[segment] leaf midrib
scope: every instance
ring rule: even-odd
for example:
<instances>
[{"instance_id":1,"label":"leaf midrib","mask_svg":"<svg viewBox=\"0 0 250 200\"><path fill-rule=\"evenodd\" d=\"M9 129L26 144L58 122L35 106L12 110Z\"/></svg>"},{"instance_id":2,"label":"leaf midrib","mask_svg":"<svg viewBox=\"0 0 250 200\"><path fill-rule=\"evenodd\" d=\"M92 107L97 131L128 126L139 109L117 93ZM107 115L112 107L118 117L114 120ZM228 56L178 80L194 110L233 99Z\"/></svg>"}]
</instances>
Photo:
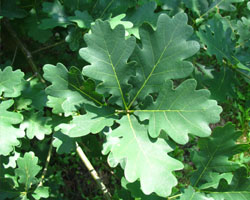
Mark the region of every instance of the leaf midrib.
<instances>
[{"instance_id":1,"label":"leaf midrib","mask_svg":"<svg viewBox=\"0 0 250 200\"><path fill-rule=\"evenodd\" d=\"M160 63L165 52L168 48L171 43L172 43L174 34L179 25L180 24L177 24L173 32L172 33L172 34L168 43L165 47L156 63L153 67L150 73L139 90L138 91L133 99L129 104L128 109L132 106L135 100L136 100L138 96L141 92L151 77L153 73L157 67L159 63ZM151 47L152 51L153 51L153 50ZM151 46L152 47L152 43ZM151 40L150 41L151 43Z\"/></svg>"}]
</instances>

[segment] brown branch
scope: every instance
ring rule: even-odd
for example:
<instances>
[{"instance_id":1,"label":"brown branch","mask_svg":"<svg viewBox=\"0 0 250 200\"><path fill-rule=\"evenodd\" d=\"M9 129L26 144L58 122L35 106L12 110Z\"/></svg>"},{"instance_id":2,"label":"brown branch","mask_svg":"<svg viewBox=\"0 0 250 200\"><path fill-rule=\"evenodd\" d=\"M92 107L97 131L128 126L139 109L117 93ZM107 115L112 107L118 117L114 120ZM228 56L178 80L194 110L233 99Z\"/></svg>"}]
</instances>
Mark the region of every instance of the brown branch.
<instances>
[{"instance_id":1,"label":"brown branch","mask_svg":"<svg viewBox=\"0 0 250 200\"><path fill-rule=\"evenodd\" d=\"M49 148L48 154L46 160L45 166L43 170L41 178L39 183L38 186L39 187L43 185L43 181L46 175L48 168L50 160L52 153L53 148L52 143L53 139L52 138L51 141ZM53 138L53 134L52 137Z\"/></svg>"},{"instance_id":2,"label":"brown branch","mask_svg":"<svg viewBox=\"0 0 250 200\"><path fill-rule=\"evenodd\" d=\"M30 66L32 70L39 79L43 82L45 82L39 72L39 70L37 66L36 65L33 60L32 55L25 45L18 37L16 33L11 26L8 20L4 18L3 23L7 30L10 34L25 56L27 60L27 61Z\"/></svg>"},{"instance_id":3,"label":"brown branch","mask_svg":"<svg viewBox=\"0 0 250 200\"><path fill-rule=\"evenodd\" d=\"M96 171L85 154L82 149L78 144L76 141L76 148L77 146L76 150L79 156L86 167L94 180L95 180L100 190L102 190L104 196L106 200L111 200L111 196L108 190L101 179Z\"/></svg>"}]
</instances>

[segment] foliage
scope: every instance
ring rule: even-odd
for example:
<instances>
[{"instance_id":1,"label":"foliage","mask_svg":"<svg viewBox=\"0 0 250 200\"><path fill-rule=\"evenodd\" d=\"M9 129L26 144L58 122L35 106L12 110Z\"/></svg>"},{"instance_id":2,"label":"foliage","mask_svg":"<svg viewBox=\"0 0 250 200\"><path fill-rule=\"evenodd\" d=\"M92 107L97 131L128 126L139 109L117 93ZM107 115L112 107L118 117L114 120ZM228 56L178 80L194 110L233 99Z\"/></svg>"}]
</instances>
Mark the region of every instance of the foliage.
<instances>
[{"instance_id":1,"label":"foliage","mask_svg":"<svg viewBox=\"0 0 250 200\"><path fill-rule=\"evenodd\" d=\"M249 2L242 0L210 0L194 1L180 0L173 2L161 0L115 1L92 0L14 1L3 0L1 9L3 52L1 52L0 79L0 199L103 199L102 192L96 189L85 169L80 168L80 159L76 156L77 148L82 147L112 194L112 199L173 199L188 200L193 199L224 200L228 198L240 200L250 198L249 160L250 134L249 130L250 122L250 56L250 15Z\"/></svg>"}]
</instances>

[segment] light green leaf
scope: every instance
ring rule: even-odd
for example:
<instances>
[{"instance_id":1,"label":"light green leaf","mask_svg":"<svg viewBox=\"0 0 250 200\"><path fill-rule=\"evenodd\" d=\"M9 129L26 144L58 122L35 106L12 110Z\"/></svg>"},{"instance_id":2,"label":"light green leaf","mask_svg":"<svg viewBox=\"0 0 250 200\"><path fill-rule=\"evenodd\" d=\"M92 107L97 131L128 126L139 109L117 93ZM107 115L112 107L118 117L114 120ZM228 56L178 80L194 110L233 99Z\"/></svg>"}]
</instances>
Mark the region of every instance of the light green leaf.
<instances>
[{"instance_id":1,"label":"light green leaf","mask_svg":"<svg viewBox=\"0 0 250 200\"><path fill-rule=\"evenodd\" d=\"M94 87L90 86L89 82L84 80L82 74L77 68L73 67L68 71L66 67L62 64L58 63L56 66L48 64L44 66L43 71L44 69L44 78L52 83L52 85L46 88L46 93L48 96L48 100L47 105L53 109L53 113L57 114L63 111L67 117L69 115L84 103L89 103L94 102L100 105L102 105L101 101L101 97L94 92L93 93Z\"/></svg>"},{"instance_id":2,"label":"light green leaf","mask_svg":"<svg viewBox=\"0 0 250 200\"><path fill-rule=\"evenodd\" d=\"M184 190L184 192L181 196L180 200L215 200L211 197L206 197L205 194L199 192L195 192L195 191L190 185L188 188Z\"/></svg>"},{"instance_id":3,"label":"light green leaf","mask_svg":"<svg viewBox=\"0 0 250 200\"><path fill-rule=\"evenodd\" d=\"M42 198L48 198L49 196L49 187L39 186L41 187L36 188L36 189L32 195L36 200L38 200Z\"/></svg>"},{"instance_id":4,"label":"light green leaf","mask_svg":"<svg viewBox=\"0 0 250 200\"><path fill-rule=\"evenodd\" d=\"M125 108L127 107L126 98L124 93L130 89L130 85L128 83L129 78L134 75L133 71L133 67L131 63L127 63L129 56L131 55L135 45L135 39L131 37L125 40L125 28L121 25L116 26L114 30L112 30L108 22L96 21L94 25L92 25L91 32L90 34L85 34L85 40L88 46L89 47L80 49L80 56L84 59L91 64L83 68L83 74L89 77L101 82L97 87L97 91L107 96L111 94L112 96L109 101L112 103L116 103L121 106L123 104Z\"/></svg>"},{"instance_id":5,"label":"light green leaf","mask_svg":"<svg viewBox=\"0 0 250 200\"><path fill-rule=\"evenodd\" d=\"M117 129L113 130L110 136L120 138L119 142L111 148L111 153L108 155L120 162L118 163L124 163L125 178L130 182L133 182L140 178L141 187L142 191L147 195L153 192L160 196L166 197L166 196L170 195L172 188L177 184L177 180L173 174L172 175L173 171L179 170L183 168L181 162L170 157L167 153L172 150L165 140L160 138L152 142L151 138L149 137L145 126L138 123L136 117L128 115L123 117L121 120L117 121L120 125Z\"/></svg>"},{"instance_id":6,"label":"light green leaf","mask_svg":"<svg viewBox=\"0 0 250 200\"><path fill-rule=\"evenodd\" d=\"M184 144L188 142L188 134L191 134L202 137L206 137L212 134L208 123L216 123L220 118L219 114L221 113L222 109L221 107L217 105L217 102L213 100L209 100L210 94L208 90L195 90L196 86L196 81L191 79L187 80L181 84L174 90L172 81L168 81L162 86L156 101L152 104L146 107L145 110L138 110L134 113L139 116L141 120L149 119L149 128L148 128L150 136L154 137L158 137L162 129L175 141L180 144Z\"/></svg>"},{"instance_id":7,"label":"light green leaf","mask_svg":"<svg viewBox=\"0 0 250 200\"><path fill-rule=\"evenodd\" d=\"M3 164L4 168L10 168L8 167L15 168L16 168L16 160L20 157L20 153L16 152L15 151L13 156L10 156L8 157L9 161L7 164Z\"/></svg>"},{"instance_id":8,"label":"light green leaf","mask_svg":"<svg viewBox=\"0 0 250 200\"><path fill-rule=\"evenodd\" d=\"M62 132L70 137L79 137L84 136L90 133L97 133L101 131L107 126L111 127L113 125L114 121L117 117L115 116L115 112L113 109L105 107L101 108L86 105L85 108L87 113L83 115L73 117L73 120L69 123L71 124L60 124L59 126L62 130Z\"/></svg>"},{"instance_id":9,"label":"light green leaf","mask_svg":"<svg viewBox=\"0 0 250 200\"><path fill-rule=\"evenodd\" d=\"M133 98L128 107L130 108L136 100L143 100L149 93L156 92L164 84L165 80L172 79L184 78L191 74L194 66L189 62L183 60L195 54L199 49L199 44L195 41L186 41L192 35L193 31L192 27L187 24L187 15L184 13L180 13L171 18L164 14L160 15L158 19L156 32L153 30L150 25L143 25L140 29L140 35L142 46L137 45L131 59L137 61L137 75L133 82L134 88L131 94Z\"/></svg>"},{"instance_id":10,"label":"light green leaf","mask_svg":"<svg viewBox=\"0 0 250 200\"><path fill-rule=\"evenodd\" d=\"M22 184L24 184L26 193L29 189L30 189L32 185L37 183L38 181L36 177L36 176L39 172L41 169L41 168L38 164L37 166L38 160L38 159L33 152L27 152L29 153L25 153L23 159L22 157L18 158L17 163L18 167L19 168L15 169L15 174L19 177L18 182Z\"/></svg>"},{"instance_id":11,"label":"light green leaf","mask_svg":"<svg viewBox=\"0 0 250 200\"><path fill-rule=\"evenodd\" d=\"M18 113L7 111L14 103L14 101L13 100L9 100L7 101L3 101L0 105L0 155L2 155L7 156L13 149L13 147L19 145L20 143L17 139L17 138L21 138L25 136L25 132L22 130L14 127L13 125L15 125L21 123L23 119L22 115Z\"/></svg>"},{"instance_id":12,"label":"light green leaf","mask_svg":"<svg viewBox=\"0 0 250 200\"><path fill-rule=\"evenodd\" d=\"M217 127L213 132L211 137L205 139L200 139L198 144L201 151L195 152L192 160L195 165L197 169L193 174L191 178L191 183L195 186L200 186L207 182L207 176L212 172L224 173L231 172L235 170L241 166L238 163L230 161L229 158L238 153L246 150L249 146L241 144L237 145L236 140L243 134L239 131L235 131L235 127L232 123L228 123L223 127Z\"/></svg>"},{"instance_id":13,"label":"light green leaf","mask_svg":"<svg viewBox=\"0 0 250 200\"><path fill-rule=\"evenodd\" d=\"M24 120L21 125L20 128L24 130L26 130L26 134L29 139L33 139L35 135L36 139L43 140L45 136L51 134L52 131L50 122L52 118L48 117L43 117L43 111L37 112L32 111L28 113L24 113Z\"/></svg>"},{"instance_id":14,"label":"light green leaf","mask_svg":"<svg viewBox=\"0 0 250 200\"><path fill-rule=\"evenodd\" d=\"M75 16L72 16L68 18L70 21L75 22L78 26L79 28L83 28L90 29L90 25L92 21L93 23L93 17L92 19L91 15L89 15L88 11L80 12L82 11L76 10L75 12Z\"/></svg>"},{"instance_id":15,"label":"light green leaf","mask_svg":"<svg viewBox=\"0 0 250 200\"><path fill-rule=\"evenodd\" d=\"M12 71L12 67L9 66L2 70L0 68L0 96L3 94L4 97L16 97L20 95L22 90L21 83L23 79L24 75L24 73L19 70Z\"/></svg>"},{"instance_id":16,"label":"light green leaf","mask_svg":"<svg viewBox=\"0 0 250 200\"><path fill-rule=\"evenodd\" d=\"M129 29L133 27L133 24L129 21L122 21L122 19L124 19L126 15L127 14L121 14L116 16L112 18L111 18L108 20L112 29L114 29L117 25L122 24L124 26L125 30Z\"/></svg>"}]
</instances>

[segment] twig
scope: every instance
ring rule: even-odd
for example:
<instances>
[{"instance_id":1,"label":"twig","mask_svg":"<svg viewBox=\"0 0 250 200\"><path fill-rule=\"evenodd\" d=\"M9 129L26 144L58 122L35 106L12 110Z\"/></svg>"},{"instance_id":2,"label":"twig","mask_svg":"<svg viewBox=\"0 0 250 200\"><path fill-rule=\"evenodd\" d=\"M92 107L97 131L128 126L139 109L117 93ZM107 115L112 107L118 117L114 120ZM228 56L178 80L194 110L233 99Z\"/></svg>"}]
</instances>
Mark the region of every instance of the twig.
<instances>
[{"instance_id":1,"label":"twig","mask_svg":"<svg viewBox=\"0 0 250 200\"><path fill-rule=\"evenodd\" d=\"M13 38L17 44L18 45L25 56L32 70L38 77L43 83L45 82L39 72L39 70L33 60L32 55L25 45L24 45L18 37L17 35L11 26L8 20L6 19L2 21L4 22L3 23L7 30Z\"/></svg>"},{"instance_id":2,"label":"twig","mask_svg":"<svg viewBox=\"0 0 250 200\"><path fill-rule=\"evenodd\" d=\"M51 141L48 153L46 160L45 166L43 170L41 178L39 183L38 186L39 187L43 185L43 181L46 175L47 171L51 156L53 148L52 143L53 139L51 139Z\"/></svg>"},{"instance_id":3,"label":"twig","mask_svg":"<svg viewBox=\"0 0 250 200\"><path fill-rule=\"evenodd\" d=\"M51 45L44 47L41 48L31 52L32 55L33 53L33 55L39 52L52 48L61 44L65 43L65 40L64 40L57 42Z\"/></svg>"},{"instance_id":4,"label":"twig","mask_svg":"<svg viewBox=\"0 0 250 200\"><path fill-rule=\"evenodd\" d=\"M183 194L179 194L177 195L173 195L175 196L168 197L168 200L175 199Z\"/></svg>"},{"instance_id":5,"label":"twig","mask_svg":"<svg viewBox=\"0 0 250 200\"><path fill-rule=\"evenodd\" d=\"M76 141L76 148L77 146L76 150L79 156L84 164L87 168L92 177L96 182L99 188L100 189L101 189L106 200L111 200L111 196L108 190L101 179L98 175L96 171L85 154L82 149L78 144Z\"/></svg>"}]
</instances>

